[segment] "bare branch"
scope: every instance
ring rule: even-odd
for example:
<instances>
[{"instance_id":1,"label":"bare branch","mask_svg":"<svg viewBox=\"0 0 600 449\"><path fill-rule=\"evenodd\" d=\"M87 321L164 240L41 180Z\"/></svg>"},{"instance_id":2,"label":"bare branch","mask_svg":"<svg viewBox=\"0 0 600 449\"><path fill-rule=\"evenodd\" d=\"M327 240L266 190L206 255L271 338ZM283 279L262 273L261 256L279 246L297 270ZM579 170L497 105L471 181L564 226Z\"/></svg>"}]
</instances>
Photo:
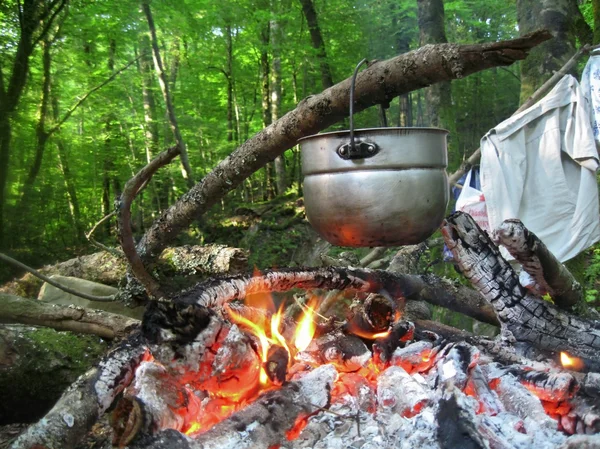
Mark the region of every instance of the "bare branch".
<instances>
[{"instance_id":1,"label":"bare branch","mask_svg":"<svg viewBox=\"0 0 600 449\"><path fill-rule=\"evenodd\" d=\"M105 296L99 296L89 295L72 289L61 284L42 274L36 270L0 252L0 260L3 260L28 272L51 285L70 294L92 301L105 302L110 302L115 300L115 295Z\"/></svg>"},{"instance_id":2,"label":"bare branch","mask_svg":"<svg viewBox=\"0 0 600 449\"><path fill-rule=\"evenodd\" d=\"M159 298L164 296L157 281L147 272L137 251L130 224L131 216L130 208L133 201L138 194L148 183L156 171L163 166L168 164L176 157L180 154L180 148L176 145L161 153L143 168L126 183L120 198L116 206L118 215L119 233L122 248L125 255L137 280L142 283L149 295Z\"/></svg>"},{"instance_id":3,"label":"bare branch","mask_svg":"<svg viewBox=\"0 0 600 449\"><path fill-rule=\"evenodd\" d=\"M42 30L36 39L34 40L33 44L34 48L41 40L45 38L51 27L55 19L60 13L67 4L68 0L61 0L60 3L56 9L45 24ZM58 0L56 0L49 5L47 12L51 11L54 7ZM44 21L47 14L41 18L40 17L40 21Z\"/></svg>"},{"instance_id":4,"label":"bare branch","mask_svg":"<svg viewBox=\"0 0 600 449\"><path fill-rule=\"evenodd\" d=\"M116 211L114 211L104 217L93 226L91 230L87 233L85 235L88 241L95 246L111 254L120 259L124 258L123 252L117 249L109 247L95 240L92 236L95 231L98 227L109 219L116 215Z\"/></svg>"},{"instance_id":5,"label":"bare branch","mask_svg":"<svg viewBox=\"0 0 600 449\"><path fill-rule=\"evenodd\" d=\"M47 132L48 136L52 135L55 132L66 122L79 106L81 106L89 97L91 95L115 79L118 75L126 70L138 61L143 55L141 55L136 58L128 63L123 67L112 74L111 76L101 83L93 88L84 95L68 110L60 121L53 127Z\"/></svg>"}]
</instances>

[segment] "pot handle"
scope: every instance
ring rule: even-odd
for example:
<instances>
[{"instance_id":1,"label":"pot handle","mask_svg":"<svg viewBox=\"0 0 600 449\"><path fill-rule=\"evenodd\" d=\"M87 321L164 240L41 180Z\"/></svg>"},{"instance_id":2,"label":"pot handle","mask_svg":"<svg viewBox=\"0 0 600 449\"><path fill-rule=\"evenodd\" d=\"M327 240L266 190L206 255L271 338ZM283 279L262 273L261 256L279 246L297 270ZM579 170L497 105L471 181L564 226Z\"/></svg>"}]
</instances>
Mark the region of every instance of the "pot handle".
<instances>
[{"instance_id":1,"label":"pot handle","mask_svg":"<svg viewBox=\"0 0 600 449\"><path fill-rule=\"evenodd\" d=\"M344 159L361 159L370 157L375 155L379 150L378 146L374 143L362 142L356 143L354 135L354 123L353 119L354 101L355 84L359 69L361 65L368 61L364 57L356 66L351 80L349 108L350 143L340 146L337 151L338 155ZM387 126L385 116L385 110L381 106L381 111L383 114L384 127Z\"/></svg>"}]
</instances>

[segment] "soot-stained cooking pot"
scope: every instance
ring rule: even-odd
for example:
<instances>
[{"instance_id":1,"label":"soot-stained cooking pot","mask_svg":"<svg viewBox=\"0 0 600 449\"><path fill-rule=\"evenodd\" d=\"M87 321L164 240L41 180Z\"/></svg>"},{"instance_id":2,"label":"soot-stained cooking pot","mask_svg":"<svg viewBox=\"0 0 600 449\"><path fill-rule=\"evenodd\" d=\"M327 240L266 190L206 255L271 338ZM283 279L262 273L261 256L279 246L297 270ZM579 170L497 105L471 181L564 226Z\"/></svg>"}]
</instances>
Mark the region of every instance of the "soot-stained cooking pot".
<instances>
[{"instance_id":1,"label":"soot-stained cooking pot","mask_svg":"<svg viewBox=\"0 0 600 449\"><path fill-rule=\"evenodd\" d=\"M447 156L447 130L433 128L375 128L319 134L300 139L304 180L304 201L308 220L317 232L333 245L355 247L392 246L415 244L427 239L440 225L444 217L448 201Z\"/></svg>"}]
</instances>

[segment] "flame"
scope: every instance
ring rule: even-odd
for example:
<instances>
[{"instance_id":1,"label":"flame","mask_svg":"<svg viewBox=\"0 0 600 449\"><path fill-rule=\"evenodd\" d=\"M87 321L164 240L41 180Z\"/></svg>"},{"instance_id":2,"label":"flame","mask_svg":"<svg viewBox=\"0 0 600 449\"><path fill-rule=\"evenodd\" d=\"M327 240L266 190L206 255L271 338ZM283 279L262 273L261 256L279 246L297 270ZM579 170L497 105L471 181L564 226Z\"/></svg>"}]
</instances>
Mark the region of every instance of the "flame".
<instances>
[{"instance_id":1,"label":"flame","mask_svg":"<svg viewBox=\"0 0 600 449\"><path fill-rule=\"evenodd\" d=\"M385 338L390 335L390 330L385 331L376 333L369 332L361 329L357 326L350 325L348 331L352 334L364 339L371 340L375 340Z\"/></svg>"},{"instance_id":2,"label":"flame","mask_svg":"<svg viewBox=\"0 0 600 449\"><path fill-rule=\"evenodd\" d=\"M315 311L314 308L316 305L316 299L313 298L305 308L297 327L294 339L294 345L297 351L300 352L304 351L310 344L314 336L316 329L316 324L314 320Z\"/></svg>"},{"instance_id":3,"label":"flame","mask_svg":"<svg viewBox=\"0 0 600 449\"><path fill-rule=\"evenodd\" d=\"M577 371L581 370L584 366L584 361L576 357L569 356L566 352L560 352L560 359L561 363L564 368L571 369Z\"/></svg>"},{"instance_id":4,"label":"flame","mask_svg":"<svg viewBox=\"0 0 600 449\"><path fill-rule=\"evenodd\" d=\"M268 351L271 343L264 330L254 323L236 312L232 309L230 307L228 311L230 317L233 322L240 324L246 327L259 339L261 346L259 353L262 363L260 369L259 381L262 386L266 386L268 383L268 377L263 365L267 361Z\"/></svg>"}]
</instances>

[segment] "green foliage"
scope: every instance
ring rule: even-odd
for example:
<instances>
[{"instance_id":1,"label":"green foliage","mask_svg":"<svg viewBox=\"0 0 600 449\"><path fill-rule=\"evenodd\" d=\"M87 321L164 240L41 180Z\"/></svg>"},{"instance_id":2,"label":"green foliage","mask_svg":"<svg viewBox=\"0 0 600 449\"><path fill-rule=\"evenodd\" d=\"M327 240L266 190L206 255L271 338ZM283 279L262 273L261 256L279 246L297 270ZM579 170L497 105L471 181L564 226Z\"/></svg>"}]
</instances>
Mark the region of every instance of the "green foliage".
<instances>
[{"instance_id":1,"label":"green foliage","mask_svg":"<svg viewBox=\"0 0 600 449\"><path fill-rule=\"evenodd\" d=\"M587 261L587 266L584 271L584 280L583 285L585 294L584 298L587 303L599 309L600 309L600 244L597 243L585 253Z\"/></svg>"}]
</instances>

